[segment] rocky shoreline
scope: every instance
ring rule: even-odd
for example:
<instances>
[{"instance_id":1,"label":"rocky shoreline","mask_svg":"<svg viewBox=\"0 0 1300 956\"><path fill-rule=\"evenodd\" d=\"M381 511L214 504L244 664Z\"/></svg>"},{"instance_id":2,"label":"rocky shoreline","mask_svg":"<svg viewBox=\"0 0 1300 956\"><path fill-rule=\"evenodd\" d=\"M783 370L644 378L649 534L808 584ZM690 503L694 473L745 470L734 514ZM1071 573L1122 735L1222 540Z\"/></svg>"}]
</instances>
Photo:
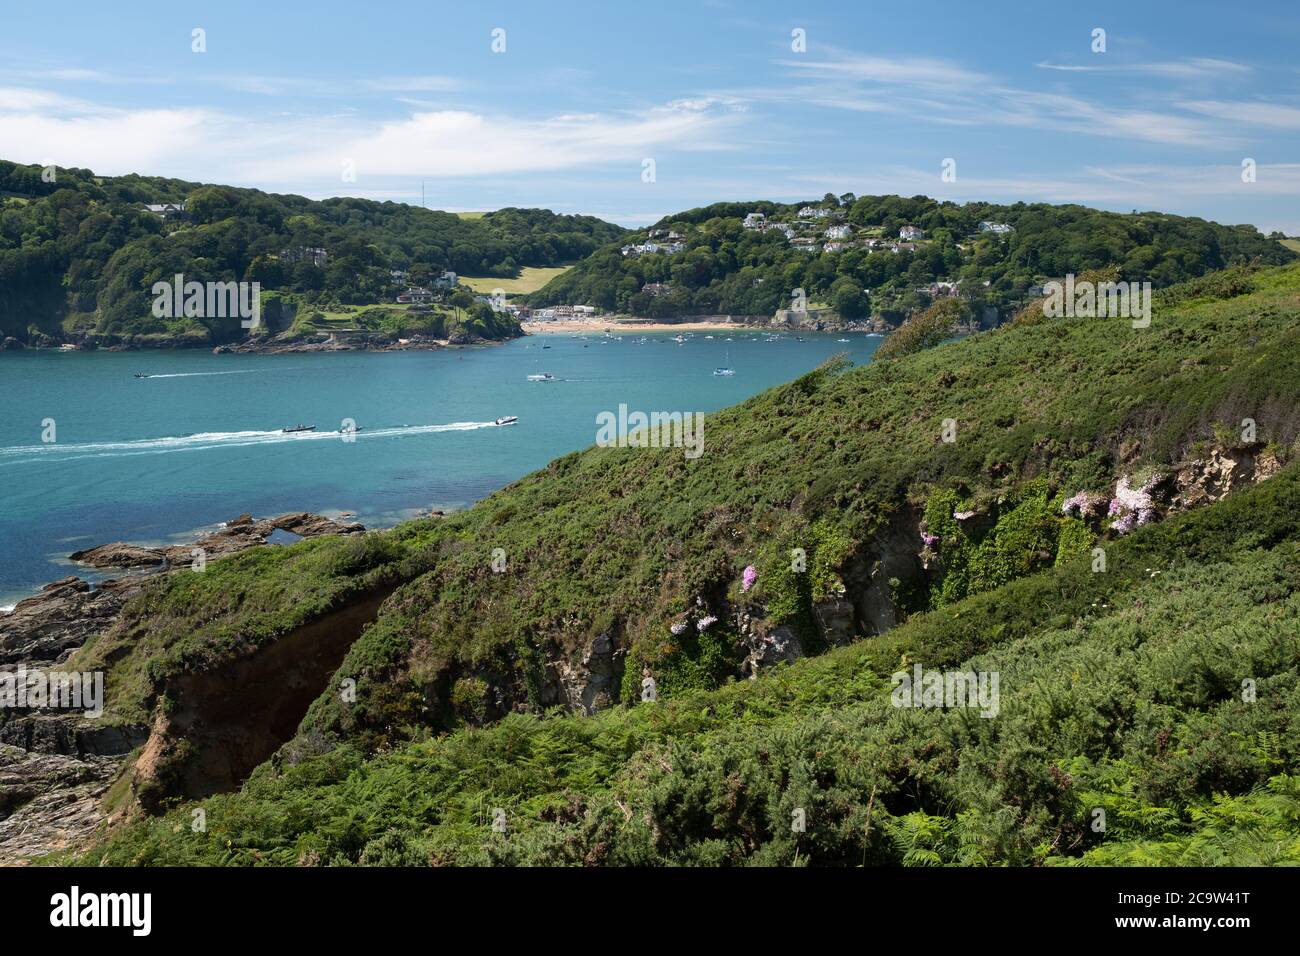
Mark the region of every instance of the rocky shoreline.
<instances>
[{"instance_id":1,"label":"rocky shoreline","mask_svg":"<svg viewBox=\"0 0 1300 956\"><path fill-rule=\"evenodd\" d=\"M35 857L83 843L108 817L102 800L129 754L148 738L149 727L112 725L74 713L0 709L0 865L21 865ZM191 569L197 559L212 560L269 544L275 531L286 532L304 539L324 535L359 535L367 530L361 525L303 511L258 520L245 513L189 544L153 548L119 541L70 554L70 559L94 568L125 571L122 576L94 584L73 575L51 583L0 616L0 671L57 669L88 641L112 628L124 606L157 575Z\"/></svg>"}]
</instances>

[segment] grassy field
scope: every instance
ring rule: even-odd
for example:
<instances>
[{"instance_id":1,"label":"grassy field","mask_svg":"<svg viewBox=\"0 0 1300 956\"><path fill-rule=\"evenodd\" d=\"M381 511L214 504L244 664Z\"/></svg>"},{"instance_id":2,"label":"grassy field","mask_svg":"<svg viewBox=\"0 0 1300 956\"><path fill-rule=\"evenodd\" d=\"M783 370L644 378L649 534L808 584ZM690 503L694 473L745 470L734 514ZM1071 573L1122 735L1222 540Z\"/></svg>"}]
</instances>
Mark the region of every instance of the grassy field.
<instances>
[{"instance_id":1,"label":"grassy field","mask_svg":"<svg viewBox=\"0 0 1300 956\"><path fill-rule=\"evenodd\" d=\"M509 279L490 277L475 277L461 276L460 281L472 288L475 292L489 293L498 288L509 294L522 294L537 291L554 278L568 271L572 266L558 267L524 267L517 278Z\"/></svg>"},{"instance_id":2,"label":"grassy field","mask_svg":"<svg viewBox=\"0 0 1300 956\"><path fill-rule=\"evenodd\" d=\"M1300 239L1294 238L1280 240L1281 244L1293 251L1300 253Z\"/></svg>"},{"instance_id":3,"label":"grassy field","mask_svg":"<svg viewBox=\"0 0 1300 956\"><path fill-rule=\"evenodd\" d=\"M486 211L465 211L463 212L457 212L456 215L460 218L466 220L476 220L481 219L486 215Z\"/></svg>"}]
</instances>

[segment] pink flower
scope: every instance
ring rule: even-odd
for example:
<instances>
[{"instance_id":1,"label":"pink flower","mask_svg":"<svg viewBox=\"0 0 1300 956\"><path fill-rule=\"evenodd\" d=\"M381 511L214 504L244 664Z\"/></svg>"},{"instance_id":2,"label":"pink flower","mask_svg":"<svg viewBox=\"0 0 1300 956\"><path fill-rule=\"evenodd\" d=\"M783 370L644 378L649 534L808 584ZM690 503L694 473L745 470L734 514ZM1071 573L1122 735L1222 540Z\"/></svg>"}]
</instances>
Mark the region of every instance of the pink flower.
<instances>
[{"instance_id":1,"label":"pink flower","mask_svg":"<svg viewBox=\"0 0 1300 956\"><path fill-rule=\"evenodd\" d=\"M750 565L744 569L742 579L742 591L745 592L749 591L755 583L757 578L757 572L754 566Z\"/></svg>"}]
</instances>

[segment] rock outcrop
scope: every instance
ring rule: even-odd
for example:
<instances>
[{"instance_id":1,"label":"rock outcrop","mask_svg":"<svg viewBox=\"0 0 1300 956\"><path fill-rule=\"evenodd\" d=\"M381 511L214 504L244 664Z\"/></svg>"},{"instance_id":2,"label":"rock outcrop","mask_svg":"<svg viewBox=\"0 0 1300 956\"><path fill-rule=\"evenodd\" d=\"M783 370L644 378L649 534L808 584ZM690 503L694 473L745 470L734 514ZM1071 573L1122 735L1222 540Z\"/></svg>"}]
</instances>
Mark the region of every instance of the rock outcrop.
<instances>
[{"instance_id":1,"label":"rock outcrop","mask_svg":"<svg viewBox=\"0 0 1300 956\"><path fill-rule=\"evenodd\" d=\"M223 524L218 530L207 535L192 544L163 547L144 547L123 542L118 542L72 553L69 557L73 560L98 568L170 568L190 565L196 559L195 550L201 551L205 559L223 556L268 543L275 530L284 531L306 538L324 535L349 535L362 533L366 530L360 523L339 521L308 512L295 512L272 518L256 520L246 513Z\"/></svg>"}]
</instances>

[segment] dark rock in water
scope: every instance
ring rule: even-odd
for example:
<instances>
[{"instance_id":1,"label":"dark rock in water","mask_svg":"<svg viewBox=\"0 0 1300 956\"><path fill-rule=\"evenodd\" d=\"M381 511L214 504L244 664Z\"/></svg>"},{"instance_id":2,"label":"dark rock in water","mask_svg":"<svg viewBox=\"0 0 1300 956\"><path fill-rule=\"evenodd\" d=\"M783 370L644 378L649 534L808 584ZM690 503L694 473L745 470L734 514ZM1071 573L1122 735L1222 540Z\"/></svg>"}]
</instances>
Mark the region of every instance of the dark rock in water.
<instances>
[{"instance_id":1,"label":"dark rock in water","mask_svg":"<svg viewBox=\"0 0 1300 956\"><path fill-rule=\"evenodd\" d=\"M11 351L20 350L25 347L21 341L13 337L4 337L0 342L0 351Z\"/></svg>"},{"instance_id":2,"label":"dark rock in water","mask_svg":"<svg viewBox=\"0 0 1300 956\"><path fill-rule=\"evenodd\" d=\"M98 568L127 568L154 567L164 564L166 556L162 549L142 547L122 542L116 542L89 549L73 552L69 557L73 560Z\"/></svg>"}]
</instances>

